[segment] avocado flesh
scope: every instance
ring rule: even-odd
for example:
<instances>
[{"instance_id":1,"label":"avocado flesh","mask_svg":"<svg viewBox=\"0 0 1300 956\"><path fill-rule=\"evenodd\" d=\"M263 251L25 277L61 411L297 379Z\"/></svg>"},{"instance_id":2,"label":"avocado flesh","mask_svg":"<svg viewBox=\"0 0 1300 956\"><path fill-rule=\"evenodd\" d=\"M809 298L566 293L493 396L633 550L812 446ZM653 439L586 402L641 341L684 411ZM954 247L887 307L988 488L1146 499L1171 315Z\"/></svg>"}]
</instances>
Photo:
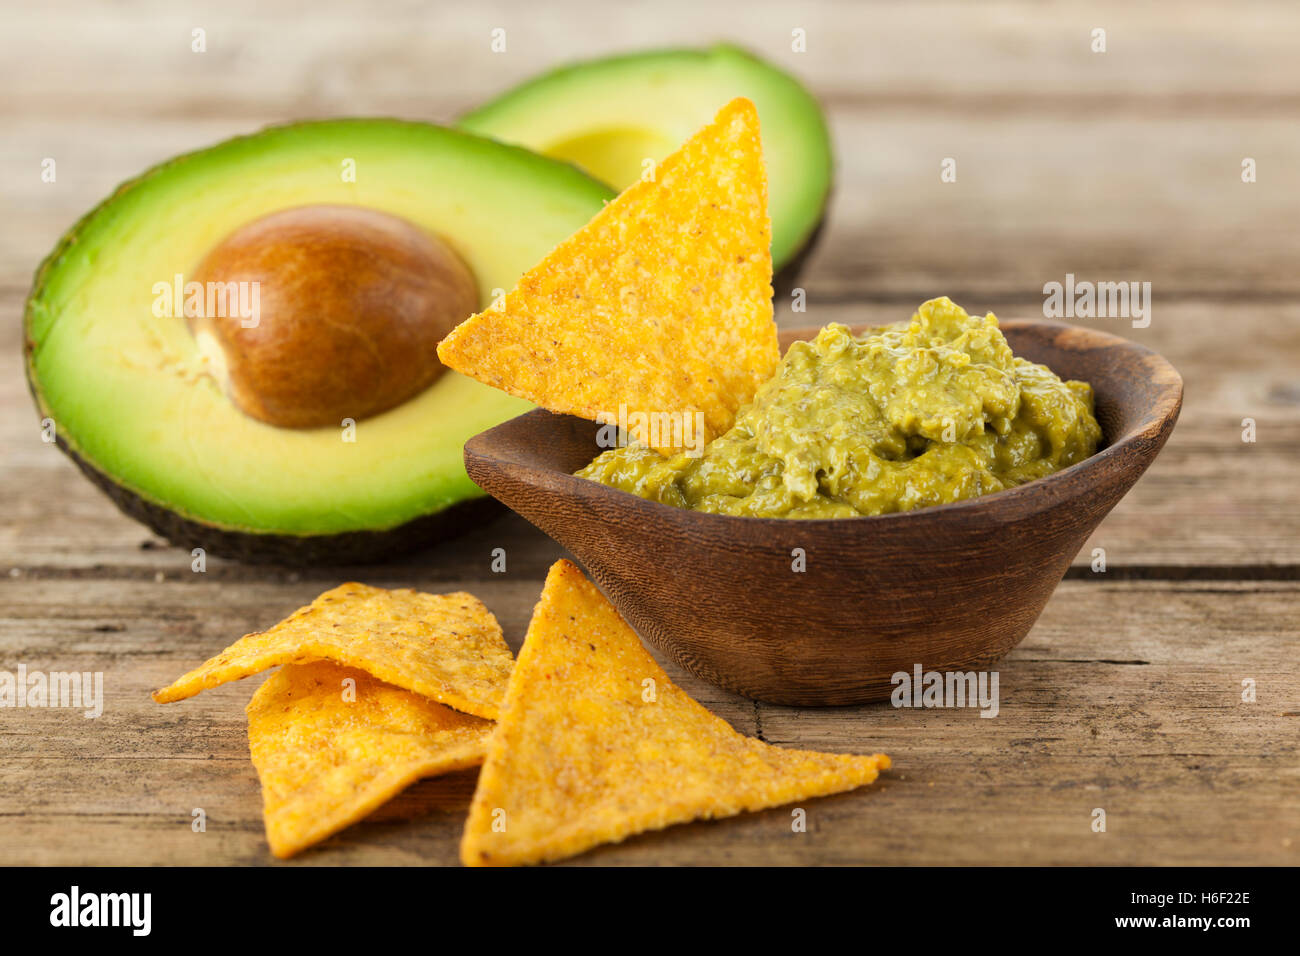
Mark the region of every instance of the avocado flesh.
<instances>
[{"instance_id":1,"label":"avocado flesh","mask_svg":"<svg viewBox=\"0 0 1300 956\"><path fill-rule=\"evenodd\" d=\"M440 512L483 494L465 475L461 450L466 438L530 408L526 403L448 370L420 394L388 412L357 422L355 442L344 442L342 428L288 429L266 425L242 414L206 372L184 317L155 318L153 284L191 275L208 250L237 227L278 209L316 203L355 203L401 216L444 239L472 269L484 304L598 212L612 191L567 165L451 129L389 120L341 120L278 127L174 159L127 183L71 230L39 270L25 316L28 376L40 413L53 419L60 444L132 514L179 543L217 542L217 552L257 558L260 544L277 559L292 559L297 544L328 557L331 536L363 545L340 553L355 559L383 556L385 533L417 522L426 529ZM355 161L356 182L344 182L343 160Z\"/></svg>"},{"instance_id":2,"label":"avocado flesh","mask_svg":"<svg viewBox=\"0 0 1300 956\"><path fill-rule=\"evenodd\" d=\"M462 128L576 164L620 191L643 174L645 158L660 160L708 122L724 104L739 95L752 99L759 112L768 173L774 268L788 264L812 237L821 219L831 185L833 161L828 130L818 103L793 77L736 47L722 45L706 50L654 51L579 63L529 80L457 121Z\"/></svg>"}]
</instances>

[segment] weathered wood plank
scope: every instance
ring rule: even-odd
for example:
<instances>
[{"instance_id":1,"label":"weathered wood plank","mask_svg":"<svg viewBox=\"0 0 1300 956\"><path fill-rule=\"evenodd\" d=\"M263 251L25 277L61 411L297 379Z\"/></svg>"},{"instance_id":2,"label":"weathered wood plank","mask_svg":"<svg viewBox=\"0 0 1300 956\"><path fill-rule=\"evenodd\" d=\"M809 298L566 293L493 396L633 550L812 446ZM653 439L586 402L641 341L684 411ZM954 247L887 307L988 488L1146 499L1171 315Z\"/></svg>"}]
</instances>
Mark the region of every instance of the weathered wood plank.
<instances>
[{"instance_id":1,"label":"weathered wood plank","mask_svg":"<svg viewBox=\"0 0 1300 956\"><path fill-rule=\"evenodd\" d=\"M597 25L587 0L559 0L543 7L498 0L456 10L454 17L419 0L386 0L361 17L353 4L334 2L233 0L198 12L158 0L136 0L111 5L28 5L7 17L0 82L21 93L7 109L15 115L38 115L52 108L69 117L305 114L344 111L443 114L465 108L540 70L574 59L636 49L708 44L726 37L795 70L818 93L836 100L875 101L958 112L974 107L1005 109L1055 99L1165 110L1172 104L1196 111L1218 104L1221 113L1240 100L1281 109L1295 105L1293 38L1300 28L1300 11L1284 0L1235 5L1229 12L1212 0L1181 2L1176 17L1161 5L1138 5L1119 0L1073 5L1001 0L973 5L956 0L903 4L816 0L793 5L781 0L752 0L740 16L733 5L661 0L653 17L635 5L602 5ZM206 29L207 53L191 52L191 30ZM1092 53L1092 29L1107 30L1107 53ZM491 30L506 30L506 51L491 52ZM806 53L792 52L794 29L806 31Z\"/></svg>"},{"instance_id":2,"label":"weathered wood plank","mask_svg":"<svg viewBox=\"0 0 1300 956\"><path fill-rule=\"evenodd\" d=\"M843 751L884 749L896 764L874 789L807 803L808 833L792 834L788 807L724 823L687 826L594 852L579 863L1232 863L1254 865L1300 862L1300 769L1296 732L1300 585L1129 584L1065 582L1024 644L1000 665L1000 709L996 719L979 718L977 710L916 710L879 705L825 710L758 706L667 669L692 693L741 731L784 745ZM247 754L243 708L258 679L216 689L177 705L155 706L147 694L246 629L269 623L314 594L317 585L119 582L49 580L0 582L0 667L103 670L108 703L95 722L67 710L5 711L0 753L7 783L0 796L0 843L8 863L269 863L261 832L259 791ZM368 821L302 858L301 863L450 864L472 790L473 773L419 784ZM517 647L540 582L512 574L507 579L463 582L500 616L511 644ZM208 814L208 832L192 834L189 815L198 806ZM1241 702L1241 680L1257 681L1258 703ZM1096 806L1107 810L1107 833L1089 829Z\"/></svg>"},{"instance_id":3,"label":"weathered wood plank","mask_svg":"<svg viewBox=\"0 0 1300 956\"><path fill-rule=\"evenodd\" d=\"M1300 252L1300 239L1288 225L1300 217L1300 177L1291 176L1295 116L1235 115L1214 119L1215 136L1206 136L1206 117L1085 115L988 117L921 113L850 106L830 109L839 166L825 230L801 280L811 295L823 299L904 301L936 288L1020 304L1041 302L1042 285L1071 273L1085 280L1151 282L1157 319L1167 302L1211 296L1229 306L1242 296L1295 297L1300 285L1292 266ZM123 180L170 156L257 128L265 123L214 119L124 122L101 118L55 127L34 118L7 124L8 149L0 152L0 182L4 183L7 227L0 236L0 290L24 290L36 265L64 230ZM47 156L58 161L58 182L42 183L40 161ZM1243 157L1258 161L1258 183L1244 184L1240 178ZM956 159L957 182L940 181L940 162ZM268 123L301 114L285 113L265 116Z\"/></svg>"}]
</instances>

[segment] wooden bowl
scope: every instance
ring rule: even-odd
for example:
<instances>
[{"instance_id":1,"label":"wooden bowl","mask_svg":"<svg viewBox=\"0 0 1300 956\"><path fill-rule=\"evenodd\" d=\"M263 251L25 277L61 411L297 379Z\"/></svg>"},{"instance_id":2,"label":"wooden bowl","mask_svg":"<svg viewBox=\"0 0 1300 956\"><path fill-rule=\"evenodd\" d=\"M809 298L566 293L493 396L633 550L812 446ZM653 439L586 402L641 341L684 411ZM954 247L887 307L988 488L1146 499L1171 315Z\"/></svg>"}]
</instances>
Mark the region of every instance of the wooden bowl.
<instances>
[{"instance_id":1,"label":"wooden bowl","mask_svg":"<svg viewBox=\"0 0 1300 956\"><path fill-rule=\"evenodd\" d=\"M1182 401L1182 378L1166 360L1148 349L1110 334L1053 322L1020 320L1001 323L1015 353L1048 366L1063 377L1092 383L1105 445L1096 455L1047 478L977 499L905 513L832 520L759 519L706 514L665 506L572 475L598 453L594 422L535 410L474 437L465 446L465 465L473 481L573 552L641 636L703 679L761 701L800 705L842 705L889 698L895 672L987 669L1025 637L1088 535L1150 465L1174 427ZM804 548L806 571L792 571L792 552ZM783 348L817 329L783 332Z\"/></svg>"}]
</instances>

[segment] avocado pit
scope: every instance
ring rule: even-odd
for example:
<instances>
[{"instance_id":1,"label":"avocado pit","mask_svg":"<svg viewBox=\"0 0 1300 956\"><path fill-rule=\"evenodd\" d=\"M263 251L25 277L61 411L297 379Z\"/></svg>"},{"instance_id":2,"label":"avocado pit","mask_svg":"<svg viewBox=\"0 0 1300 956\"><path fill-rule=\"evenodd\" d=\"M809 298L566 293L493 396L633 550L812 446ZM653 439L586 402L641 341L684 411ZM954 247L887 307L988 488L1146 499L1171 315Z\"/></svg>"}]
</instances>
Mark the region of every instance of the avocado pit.
<instances>
[{"instance_id":1,"label":"avocado pit","mask_svg":"<svg viewBox=\"0 0 1300 956\"><path fill-rule=\"evenodd\" d=\"M444 371L435 354L438 341L478 307L477 287L471 271L442 240L396 215L356 206L312 205L277 211L239 227L208 252L193 277L204 286L255 289L256 314L248 319L238 314L192 315L188 319L201 353L237 408L252 418L283 428L313 428L361 419L394 408L424 390Z\"/></svg>"}]
</instances>

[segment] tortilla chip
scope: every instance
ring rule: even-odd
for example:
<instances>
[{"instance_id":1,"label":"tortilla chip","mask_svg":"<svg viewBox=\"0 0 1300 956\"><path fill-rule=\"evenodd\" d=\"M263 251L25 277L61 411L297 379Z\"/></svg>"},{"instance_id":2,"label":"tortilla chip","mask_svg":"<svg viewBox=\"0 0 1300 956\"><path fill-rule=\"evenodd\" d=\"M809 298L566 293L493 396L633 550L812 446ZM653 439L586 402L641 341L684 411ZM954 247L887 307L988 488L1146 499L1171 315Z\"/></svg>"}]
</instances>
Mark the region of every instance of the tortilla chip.
<instances>
[{"instance_id":1,"label":"tortilla chip","mask_svg":"<svg viewBox=\"0 0 1300 956\"><path fill-rule=\"evenodd\" d=\"M508 687L504 712L490 743L460 847L465 865L504 865L555 860L638 833L700 818L719 818L846 790L872 782L890 763L887 755L861 756L781 749L741 735L674 685L612 606L573 564L560 560L551 569Z\"/></svg>"},{"instance_id":2,"label":"tortilla chip","mask_svg":"<svg viewBox=\"0 0 1300 956\"><path fill-rule=\"evenodd\" d=\"M531 270L502 301L458 325L439 345L438 356L449 367L551 410L599 421L618 420L621 405L630 414L703 413L705 441L729 429L736 412L775 371L780 357L772 304L771 229L757 112L750 101L739 97L725 106L713 121L657 166L653 177L633 184ZM673 429L642 441L666 453L685 446L698 434Z\"/></svg>"},{"instance_id":3,"label":"tortilla chip","mask_svg":"<svg viewBox=\"0 0 1300 956\"><path fill-rule=\"evenodd\" d=\"M159 704L177 701L211 688L282 664L326 660L365 671L379 679L479 717L495 720L500 711L513 659L496 619L478 599L465 592L431 595L409 589L385 590L352 582L335 587L267 631L246 635L210 660L152 695Z\"/></svg>"},{"instance_id":4,"label":"tortilla chip","mask_svg":"<svg viewBox=\"0 0 1300 956\"><path fill-rule=\"evenodd\" d=\"M382 682L361 671L322 661L299 665L287 664L261 684L248 706L250 752L262 782L267 839L275 856L286 858L363 818L416 780L481 764L494 724L457 712L418 695ZM344 680L354 680L354 700L346 700Z\"/></svg>"}]
</instances>

